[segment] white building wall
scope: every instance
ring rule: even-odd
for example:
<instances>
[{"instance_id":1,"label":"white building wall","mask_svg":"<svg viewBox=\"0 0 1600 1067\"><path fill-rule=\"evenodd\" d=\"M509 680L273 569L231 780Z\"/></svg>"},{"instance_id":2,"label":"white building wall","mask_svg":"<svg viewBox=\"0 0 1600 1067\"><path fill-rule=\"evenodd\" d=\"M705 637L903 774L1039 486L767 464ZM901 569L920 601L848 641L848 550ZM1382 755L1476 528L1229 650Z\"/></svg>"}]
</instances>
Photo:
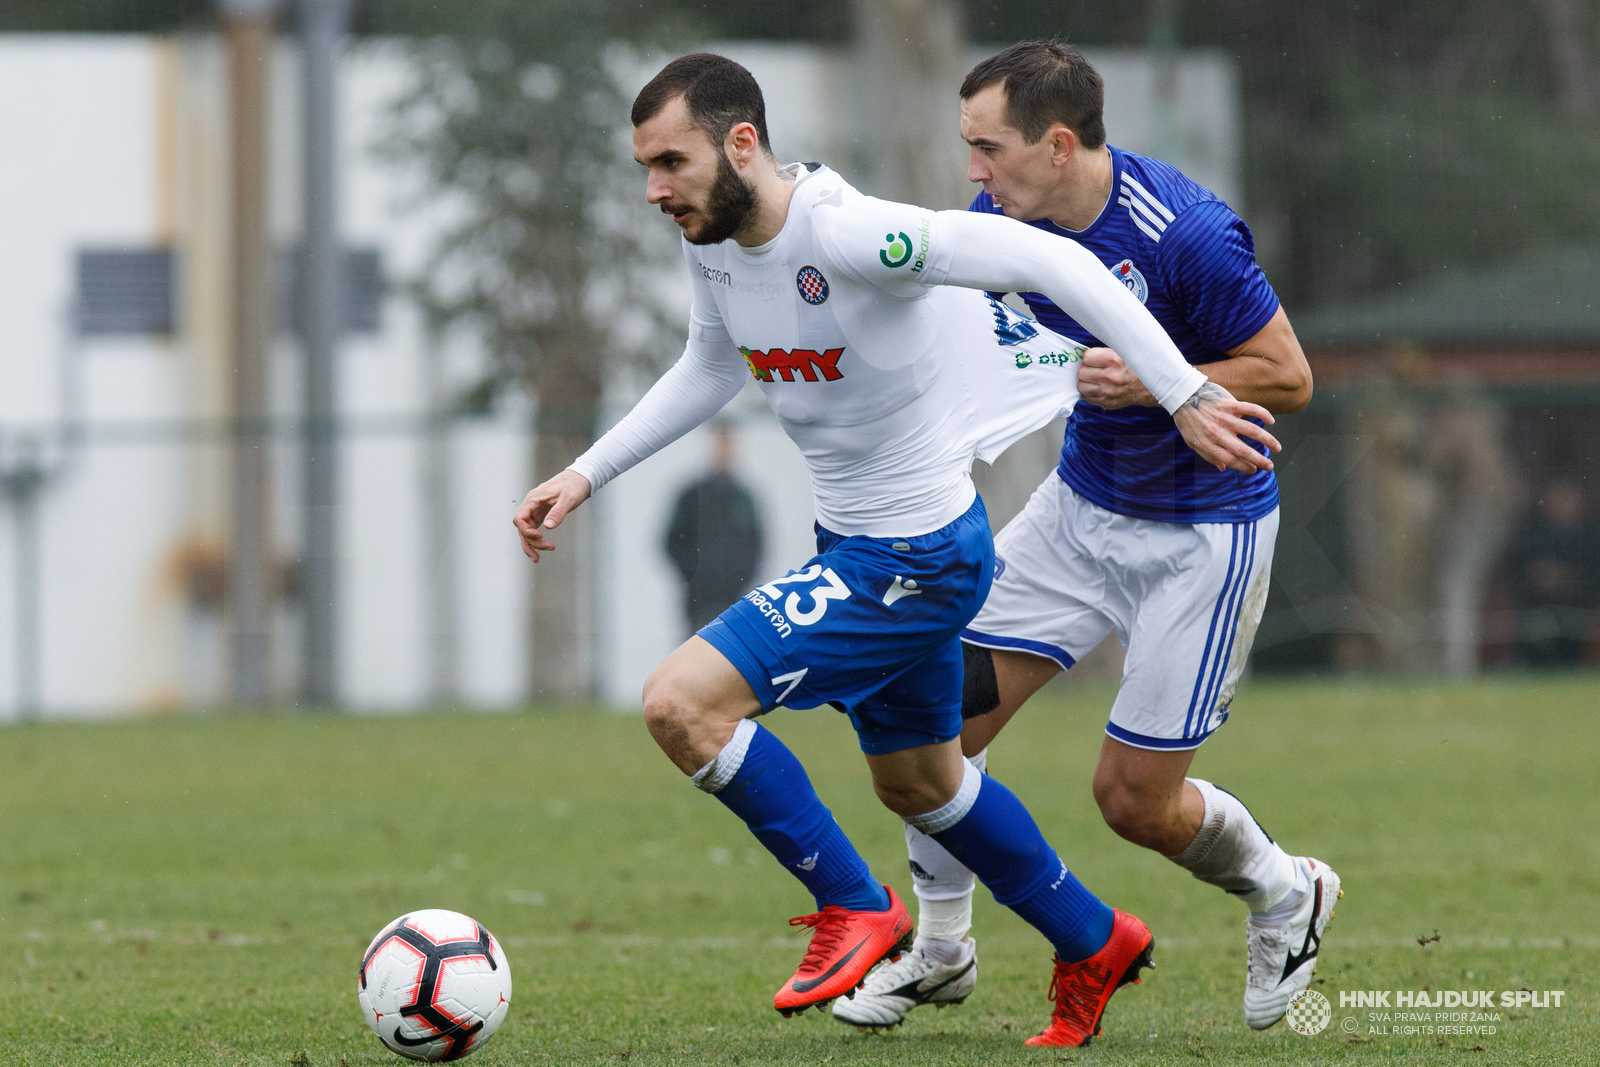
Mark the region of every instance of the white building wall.
<instances>
[{"instance_id":1,"label":"white building wall","mask_svg":"<svg viewBox=\"0 0 1600 1067\"><path fill-rule=\"evenodd\" d=\"M215 702L226 676L221 622L189 607L180 557L219 505L196 473L196 455L217 446L182 442L209 401L196 384L219 353L189 351L195 332L182 328L174 338L95 338L78 345L87 419L98 430L134 431L143 444L96 440L72 457L42 498L43 696L45 714L95 714ZM161 198L175 194L192 215L205 197L226 196L225 131L212 128L225 112L225 73L214 38L185 38L176 104L204 136L185 126L178 188L158 188L164 142L178 118L162 114L160 42L148 37L0 36L0 154L0 271L0 441L31 427L49 429L61 415L58 360L73 342L66 318L81 247L153 247L163 239ZM343 698L354 707L390 708L420 705L428 697L428 636L437 621L425 617L420 436L410 431L426 407L420 323L402 297L386 299L378 333L349 336L341 356L339 405L357 424L341 451ZM502 415L460 425L452 439L463 696L476 703L510 705L525 693L526 571L506 519L526 488L529 446L526 414L510 404ZM387 273L398 278L416 270L437 219L405 209L413 189L371 150L405 73L396 49L381 42L354 47L341 70L342 228L347 245L378 247ZM270 130L272 227L281 246L292 246L299 229L299 88L296 52L286 43L274 54ZM0 719L16 714L12 515L0 519ZM299 540L298 449L286 441L275 447L279 551L291 557ZM299 352L292 336L279 336L273 357L275 410L285 416L299 410ZM283 611L277 636L279 693L291 696L297 655L292 613ZM470 374L474 354L453 353L457 372ZM181 316L198 315L190 292L180 298Z\"/></svg>"},{"instance_id":2,"label":"white building wall","mask_svg":"<svg viewBox=\"0 0 1600 1067\"><path fill-rule=\"evenodd\" d=\"M225 71L216 39L0 35L0 154L0 416L0 441L60 417L58 360L71 341L66 325L75 253L80 247L151 246L176 231L181 243L226 217ZM75 457L43 499L44 697L47 714L96 713L214 703L226 693L221 620L188 604L182 559L225 515L219 447L169 440L93 445ZM424 341L415 312L398 296L389 297L379 333L349 337L340 362L340 409L363 422L342 447L341 576L344 698L352 706L377 709L419 706L429 698L429 636L441 624L426 611L420 438L400 425L425 410ZM511 402L499 416L458 425L450 442L460 695L468 703L507 706L526 695L529 572L507 520L529 484L528 411ZM648 671L685 636L678 582L661 549L662 535L675 494L709 466L710 433L698 430L607 488L592 505L599 511L594 644L602 700L633 708ZM436 209L416 211L412 181L373 154L386 109L405 83L404 57L392 41L354 45L341 71L342 223L347 244L378 247L391 278L413 276L441 219ZM207 414L218 401L216 324L193 328L217 301L203 272L183 298L189 328L174 339L116 338L85 343L80 353L89 419L143 425ZM849 52L740 41L720 48L748 65L766 88L773 143L782 157L828 161L850 178L871 149L854 118ZM814 552L809 482L802 460L752 388L730 409L743 441L738 472L760 501L767 532L762 575L779 575ZM1175 114L1180 167L1239 206L1237 77L1228 59L1201 52L1180 62ZM289 248L299 230L299 83L296 50L286 41L275 50L272 76L270 197L275 239ZM1107 126L1113 144L1152 152L1155 72L1138 51L1092 50L1107 83ZM12 527L7 514L0 521L0 717L14 715L16 686ZM298 449L277 445L274 493L281 552L293 556L300 534ZM281 336L273 356L275 410L287 416L299 411L299 351L291 336ZM293 615L280 612L276 676L282 694L292 693L297 657ZM607 398L614 419L649 385L624 375ZM445 361L458 381L470 378L478 356L455 338ZM181 77L163 71L161 48L181 50ZM640 56L640 85L666 57ZM641 203L640 225L666 225ZM957 138L958 101L951 100L950 137ZM167 197L180 200L176 229ZM978 46L974 62L997 48Z\"/></svg>"}]
</instances>

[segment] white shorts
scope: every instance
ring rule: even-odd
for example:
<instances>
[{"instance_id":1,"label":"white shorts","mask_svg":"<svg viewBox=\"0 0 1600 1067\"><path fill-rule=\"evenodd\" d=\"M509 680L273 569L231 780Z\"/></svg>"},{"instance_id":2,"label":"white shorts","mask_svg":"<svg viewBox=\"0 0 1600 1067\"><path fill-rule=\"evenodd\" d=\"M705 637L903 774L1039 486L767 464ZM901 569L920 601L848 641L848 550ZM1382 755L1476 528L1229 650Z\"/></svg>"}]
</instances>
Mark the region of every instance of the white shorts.
<instances>
[{"instance_id":1,"label":"white shorts","mask_svg":"<svg viewBox=\"0 0 1600 1067\"><path fill-rule=\"evenodd\" d=\"M1278 509L1254 522L1177 524L1126 517L1090 503L1052 473L996 539L996 578L984 606L961 637L970 644L1049 657L1066 669L1097 646L1114 627L1126 654L1123 678L1105 731L1127 745L1154 750L1194 750L1225 720L1267 600L1271 560L1279 519Z\"/></svg>"}]
</instances>

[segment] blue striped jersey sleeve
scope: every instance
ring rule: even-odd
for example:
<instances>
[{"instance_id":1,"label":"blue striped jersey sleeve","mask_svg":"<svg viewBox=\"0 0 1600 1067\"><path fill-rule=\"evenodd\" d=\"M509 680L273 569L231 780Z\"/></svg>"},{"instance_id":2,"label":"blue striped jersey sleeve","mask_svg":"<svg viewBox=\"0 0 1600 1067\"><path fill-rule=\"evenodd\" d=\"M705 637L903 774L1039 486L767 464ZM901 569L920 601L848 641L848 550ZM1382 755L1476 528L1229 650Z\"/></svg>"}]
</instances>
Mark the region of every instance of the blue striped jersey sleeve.
<instances>
[{"instance_id":1,"label":"blue striped jersey sleeve","mask_svg":"<svg viewBox=\"0 0 1600 1067\"><path fill-rule=\"evenodd\" d=\"M1205 342L1219 351L1230 350L1253 336L1272 318L1279 306L1278 298L1255 259L1253 237L1245 222L1224 203L1206 199L1181 212L1163 233L1159 246L1158 263L1169 299Z\"/></svg>"}]
</instances>

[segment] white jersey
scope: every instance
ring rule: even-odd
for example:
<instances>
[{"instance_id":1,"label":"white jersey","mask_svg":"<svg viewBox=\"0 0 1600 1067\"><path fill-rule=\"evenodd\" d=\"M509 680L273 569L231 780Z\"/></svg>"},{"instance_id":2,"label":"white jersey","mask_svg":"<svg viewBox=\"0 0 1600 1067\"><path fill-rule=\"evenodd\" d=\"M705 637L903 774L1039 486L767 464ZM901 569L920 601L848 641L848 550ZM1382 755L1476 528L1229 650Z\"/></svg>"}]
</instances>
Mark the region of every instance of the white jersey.
<instances>
[{"instance_id":1,"label":"white jersey","mask_svg":"<svg viewBox=\"0 0 1600 1067\"><path fill-rule=\"evenodd\" d=\"M1136 300L1078 245L998 216L932 211L865 197L827 167L792 164L794 187L784 227L770 243L749 249L730 241L684 248L694 284L688 350L633 411L571 466L596 488L719 411L752 376L809 466L818 522L842 536L913 536L937 530L967 511L976 496L969 470L974 457L992 462L1009 444L1070 410L1077 398L1076 374L1083 347L1017 315L978 289L1053 291L1110 329L1096 334L1117 345L1158 398L1174 397L1172 410L1202 381ZM991 245L1015 240L1035 254L1001 266Z\"/></svg>"}]
</instances>

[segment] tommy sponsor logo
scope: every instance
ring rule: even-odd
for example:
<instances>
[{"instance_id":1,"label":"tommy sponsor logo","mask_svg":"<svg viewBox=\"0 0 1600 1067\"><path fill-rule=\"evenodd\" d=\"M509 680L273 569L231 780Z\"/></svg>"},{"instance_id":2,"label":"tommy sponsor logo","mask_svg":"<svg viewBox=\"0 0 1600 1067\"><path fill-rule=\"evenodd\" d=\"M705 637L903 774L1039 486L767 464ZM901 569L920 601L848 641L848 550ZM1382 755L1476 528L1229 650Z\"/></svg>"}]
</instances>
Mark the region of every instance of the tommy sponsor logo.
<instances>
[{"instance_id":1,"label":"tommy sponsor logo","mask_svg":"<svg viewBox=\"0 0 1600 1067\"><path fill-rule=\"evenodd\" d=\"M727 271L710 268L702 264L700 269L704 279L713 284L718 284L732 287L732 275Z\"/></svg>"},{"instance_id":2,"label":"tommy sponsor logo","mask_svg":"<svg viewBox=\"0 0 1600 1067\"><path fill-rule=\"evenodd\" d=\"M795 382L797 372L803 380L810 382L841 380L845 375L836 367L845 348L829 349L821 352L807 349L786 350L777 348L764 351L751 349L741 346L740 350L755 379L773 383L775 371L784 382Z\"/></svg>"}]
</instances>

